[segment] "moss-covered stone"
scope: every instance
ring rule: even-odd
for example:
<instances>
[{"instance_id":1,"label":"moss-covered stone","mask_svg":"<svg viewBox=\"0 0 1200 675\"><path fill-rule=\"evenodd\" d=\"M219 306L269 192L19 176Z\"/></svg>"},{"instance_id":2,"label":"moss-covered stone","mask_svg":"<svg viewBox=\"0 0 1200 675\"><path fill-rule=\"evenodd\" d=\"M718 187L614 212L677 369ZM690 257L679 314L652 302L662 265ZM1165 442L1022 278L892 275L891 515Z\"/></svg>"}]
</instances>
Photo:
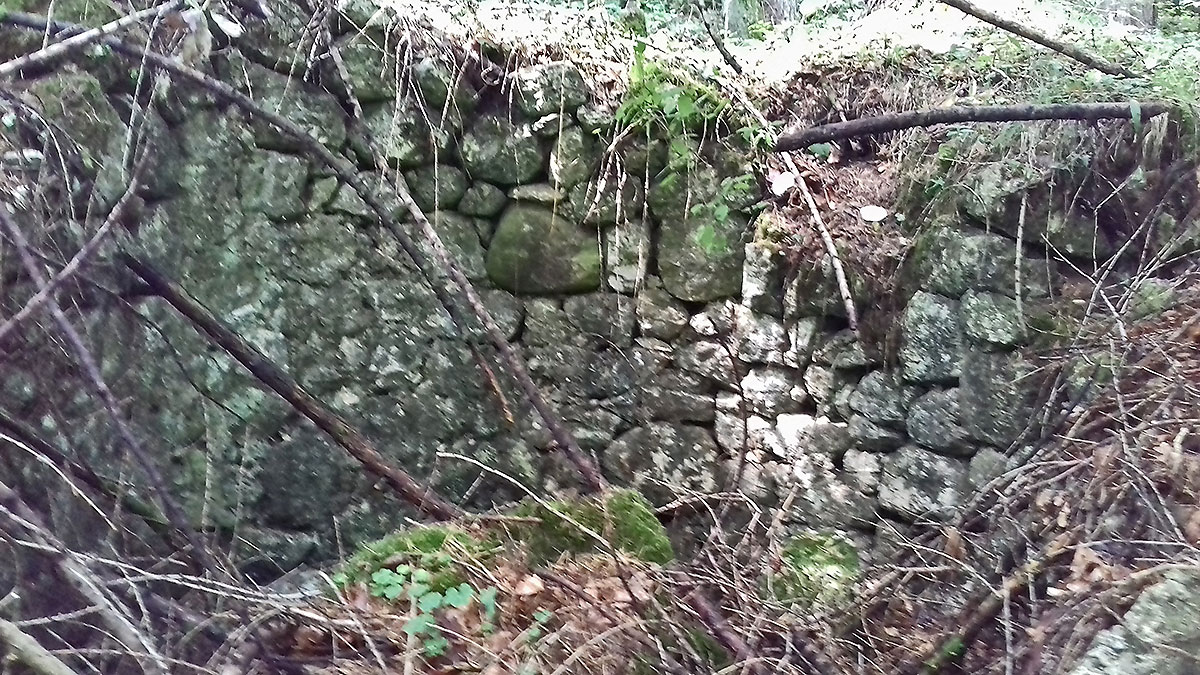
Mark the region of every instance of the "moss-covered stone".
<instances>
[{"instance_id":1,"label":"moss-covered stone","mask_svg":"<svg viewBox=\"0 0 1200 675\"><path fill-rule=\"evenodd\" d=\"M514 511L513 515L540 519L540 524L519 526L514 532L532 565L539 565L554 561L563 555L604 551L605 547L591 534L579 528L580 524L598 536L611 548L643 561L660 564L670 562L674 556L665 528L658 521L649 503L635 491L617 489L604 497L550 502L549 508L535 502L525 502Z\"/></svg>"},{"instance_id":2,"label":"moss-covered stone","mask_svg":"<svg viewBox=\"0 0 1200 675\"><path fill-rule=\"evenodd\" d=\"M120 134L124 127L95 77L87 73L63 71L37 81L29 87L28 94L43 117L70 140L79 144L85 164L90 164L89 169L98 170L100 157L108 147L111 138Z\"/></svg>"},{"instance_id":3,"label":"moss-covered stone","mask_svg":"<svg viewBox=\"0 0 1200 675\"><path fill-rule=\"evenodd\" d=\"M848 600L860 571L860 562L854 547L846 540L835 535L814 533L792 537L785 542L780 553L782 565L778 573L768 580L769 589L775 597L784 602L811 605L834 605Z\"/></svg>"},{"instance_id":4,"label":"moss-covered stone","mask_svg":"<svg viewBox=\"0 0 1200 675\"><path fill-rule=\"evenodd\" d=\"M339 580L344 585L367 582L374 572L383 569L394 569L397 565L407 564L427 570L431 574L430 589L439 592L462 583L466 578L461 565L490 558L499 550L495 542L452 525L430 525L399 531L365 544L341 566Z\"/></svg>"},{"instance_id":5,"label":"moss-covered stone","mask_svg":"<svg viewBox=\"0 0 1200 675\"><path fill-rule=\"evenodd\" d=\"M496 286L517 294L551 294L584 292L597 289L601 278L601 260L598 241L575 223L540 205L518 203L509 207L500 220L487 253L486 266L489 278Z\"/></svg>"},{"instance_id":6,"label":"moss-covered stone","mask_svg":"<svg viewBox=\"0 0 1200 675\"><path fill-rule=\"evenodd\" d=\"M529 125L500 116L487 116L479 119L463 138L459 148L463 166L472 178L502 185L515 185L533 181L542 173L545 163L545 159L540 140L533 132Z\"/></svg>"},{"instance_id":7,"label":"moss-covered stone","mask_svg":"<svg viewBox=\"0 0 1200 675\"><path fill-rule=\"evenodd\" d=\"M415 102L405 99L396 106L389 104L376 106L365 113L366 126L378 150L391 165L403 169L413 168L435 163L448 152L453 138L457 131L457 125L452 117L442 118L439 112L427 109ZM374 157L368 148L359 148L359 153L368 158Z\"/></svg>"},{"instance_id":8,"label":"moss-covered stone","mask_svg":"<svg viewBox=\"0 0 1200 675\"><path fill-rule=\"evenodd\" d=\"M491 184L480 182L474 182L466 191L459 202L457 210L465 215L483 218L487 218L497 215L504 207L508 200L503 190Z\"/></svg>"},{"instance_id":9,"label":"moss-covered stone","mask_svg":"<svg viewBox=\"0 0 1200 675\"><path fill-rule=\"evenodd\" d=\"M464 173L459 169L449 165L439 164L422 167L404 173L404 179L415 202L424 212L454 209L467 191L468 182Z\"/></svg>"}]
</instances>

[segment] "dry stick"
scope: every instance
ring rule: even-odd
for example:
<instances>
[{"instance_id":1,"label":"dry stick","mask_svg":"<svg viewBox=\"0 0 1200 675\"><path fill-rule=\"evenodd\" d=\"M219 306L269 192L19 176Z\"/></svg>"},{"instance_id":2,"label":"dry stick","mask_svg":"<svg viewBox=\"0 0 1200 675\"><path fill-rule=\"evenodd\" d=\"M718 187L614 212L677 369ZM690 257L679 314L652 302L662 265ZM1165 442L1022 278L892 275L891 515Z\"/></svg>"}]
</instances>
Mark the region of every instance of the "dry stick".
<instances>
[{"instance_id":1,"label":"dry stick","mask_svg":"<svg viewBox=\"0 0 1200 675\"><path fill-rule=\"evenodd\" d=\"M107 36L101 40L116 51L141 59L144 64L190 82L231 103L249 114L270 124L294 139L312 156L328 167L359 195L422 272L443 307L453 319L461 320L458 305L444 282L428 271L429 259L409 234L402 229L392 215L397 210L384 203L393 201L386 193L382 202L363 182L356 167L343 157L336 155L305 131L284 117L266 110L233 88L181 63ZM434 253L438 267L453 281L527 399L544 422L554 441L592 489L600 490L608 486L597 466L586 455L541 394L531 377L522 357L515 352L459 266L453 261L429 220L416 204L403 184L395 184L394 190L402 205L412 217L425 240ZM23 28L76 34L82 31L81 27L19 12L10 12L0 17L0 22Z\"/></svg>"},{"instance_id":2,"label":"dry stick","mask_svg":"<svg viewBox=\"0 0 1200 675\"><path fill-rule=\"evenodd\" d=\"M21 70L84 48L99 41L106 36L149 18L156 19L182 5L181 0L172 0L171 2L129 14L99 27L75 35L63 41L51 44L39 50L10 60L0 65L0 79L6 78Z\"/></svg>"},{"instance_id":3,"label":"dry stick","mask_svg":"<svg viewBox=\"0 0 1200 675\"><path fill-rule=\"evenodd\" d=\"M0 513L14 524L10 526L0 526L0 532L6 532L15 539L21 540L21 530L25 531L39 550L50 556L63 579L100 610L100 615L114 637L127 651L129 655L142 655L150 657L150 663L141 665L144 671L164 675L168 672L152 641L140 632L129 618L123 614L91 572L72 558L72 554L59 542L45 526L41 517L22 500L19 495L5 484L0 481Z\"/></svg>"},{"instance_id":4,"label":"dry stick","mask_svg":"<svg viewBox=\"0 0 1200 675\"><path fill-rule=\"evenodd\" d=\"M1125 77L1136 77L1136 73L1127 68L1088 53L1076 46L1048 36L1035 30L986 10L967 0L937 0L943 4L953 7L969 15L1009 32L1025 38L1106 74Z\"/></svg>"},{"instance_id":5,"label":"dry stick","mask_svg":"<svg viewBox=\"0 0 1200 675\"><path fill-rule=\"evenodd\" d=\"M219 567L204 543L190 526L184 512L167 488L167 483L151 457L144 449L124 420L115 396L105 381L98 364L76 329L53 297L48 297L46 302L51 315L90 383L96 391L122 442L139 466L160 502L162 510L174 527L182 533L189 545L193 561L202 569L216 575L226 576L225 572ZM0 226L12 241L22 265L39 289L47 286L49 281L31 252L28 242L5 208L0 207Z\"/></svg>"},{"instance_id":6,"label":"dry stick","mask_svg":"<svg viewBox=\"0 0 1200 675\"><path fill-rule=\"evenodd\" d=\"M1174 110L1175 106L1162 102L1133 103L1125 102L1106 102L1102 103L1057 104L1025 104L994 106L952 106L878 116L816 126L783 134L777 140L773 151L784 152L804 149L816 143L940 124L967 122L977 123L1018 121L1128 119L1139 118L1143 120Z\"/></svg>"},{"instance_id":7,"label":"dry stick","mask_svg":"<svg viewBox=\"0 0 1200 675\"><path fill-rule=\"evenodd\" d=\"M142 280L160 297L191 322L264 384L281 397L328 435L369 471L385 480L396 493L424 513L443 520L451 520L465 515L461 509L420 484L408 473L389 464L366 437L341 417L326 407L276 364L229 328L209 310L151 265L126 253L120 253L119 257L122 263Z\"/></svg>"},{"instance_id":8,"label":"dry stick","mask_svg":"<svg viewBox=\"0 0 1200 675\"><path fill-rule=\"evenodd\" d=\"M728 624L725 619L707 596L701 589L697 588L683 597L684 602L695 611L703 624L709 628L713 635L722 645L727 650L736 656L737 660L746 664L748 672L756 675L762 671L754 661L755 657L750 648L743 639Z\"/></svg>"},{"instance_id":9,"label":"dry stick","mask_svg":"<svg viewBox=\"0 0 1200 675\"><path fill-rule=\"evenodd\" d=\"M70 668L31 636L22 631L16 624L0 618L0 644L5 646L7 654L18 662L23 664L38 675L78 675L75 671Z\"/></svg>"},{"instance_id":10,"label":"dry stick","mask_svg":"<svg viewBox=\"0 0 1200 675\"><path fill-rule=\"evenodd\" d=\"M861 344L863 338L859 332L857 314L846 273L831 232L824 221L806 182L793 158L785 154L784 159L789 169L796 177L796 184L804 198L830 260L836 282L850 327ZM764 129L770 130L771 126L764 116L741 91L737 90L744 106L755 115ZM781 136L776 142L775 147L776 151L784 152L807 147L810 143L794 148L779 148L785 137Z\"/></svg>"},{"instance_id":11,"label":"dry stick","mask_svg":"<svg viewBox=\"0 0 1200 675\"><path fill-rule=\"evenodd\" d=\"M700 18L711 40L723 59L737 75L743 74L743 70L741 66L733 55L728 49L723 40L717 35L716 31L708 19L702 6L697 1L696 6Z\"/></svg>"}]
</instances>

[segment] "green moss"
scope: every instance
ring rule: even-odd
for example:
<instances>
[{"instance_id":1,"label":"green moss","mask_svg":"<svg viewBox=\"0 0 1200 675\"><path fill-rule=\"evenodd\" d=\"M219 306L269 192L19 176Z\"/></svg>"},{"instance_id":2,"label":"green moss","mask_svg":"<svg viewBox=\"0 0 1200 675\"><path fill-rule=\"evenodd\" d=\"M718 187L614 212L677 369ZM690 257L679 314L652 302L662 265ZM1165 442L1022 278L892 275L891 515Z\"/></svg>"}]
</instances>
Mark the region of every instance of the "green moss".
<instances>
[{"instance_id":1,"label":"green moss","mask_svg":"<svg viewBox=\"0 0 1200 675\"><path fill-rule=\"evenodd\" d=\"M563 500L549 503L550 508L531 502L519 505L512 515L540 519L540 524L515 527L514 535L524 546L531 564L538 565L558 559L561 555L594 552L601 549L596 540L578 527L576 523L598 534L615 549L643 561L664 564L674 557L666 532L655 516L649 503L635 491L619 490L609 494L601 501L597 499Z\"/></svg>"},{"instance_id":2,"label":"green moss","mask_svg":"<svg viewBox=\"0 0 1200 675\"><path fill-rule=\"evenodd\" d=\"M431 575L430 588L439 592L467 581L459 561L487 558L495 553L495 544L458 528L447 526L422 526L415 528L396 532L364 545L344 563L340 571L342 586L368 582L373 573L384 568L392 569L401 564L407 564L427 570Z\"/></svg>"},{"instance_id":3,"label":"green moss","mask_svg":"<svg viewBox=\"0 0 1200 675\"><path fill-rule=\"evenodd\" d=\"M835 535L807 534L789 539L784 545L781 554L782 569L767 582L772 595L783 602L807 605L819 604L824 605L840 603L848 599L854 582L859 575L860 565L856 551L850 543Z\"/></svg>"}]
</instances>

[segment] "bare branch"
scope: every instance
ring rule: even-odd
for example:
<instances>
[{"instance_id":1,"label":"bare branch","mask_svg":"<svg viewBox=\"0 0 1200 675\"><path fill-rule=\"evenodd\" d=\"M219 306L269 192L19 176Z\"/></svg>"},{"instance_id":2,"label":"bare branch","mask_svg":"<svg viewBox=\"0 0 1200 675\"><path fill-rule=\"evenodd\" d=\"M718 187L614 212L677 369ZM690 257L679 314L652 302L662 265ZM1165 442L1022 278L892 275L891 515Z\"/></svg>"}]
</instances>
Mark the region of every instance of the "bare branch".
<instances>
[{"instance_id":1,"label":"bare branch","mask_svg":"<svg viewBox=\"0 0 1200 675\"><path fill-rule=\"evenodd\" d=\"M1174 106L1164 102L1132 103L1107 102L1072 104L1025 104L998 106L954 106L878 116L822 125L781 134L774 147L774 151L781 152L800 150L817 143L919 127L931 126L935 124L1054 120L1146 119L1175 110Z\"/></svg>"},{"instance_id":2,"label":"bare branch","mask_svg":"<svg viewBox=\"0 0 1200 675\"><path fill-rule=\"evenodd\" d=\"M1135 73L1127 68L1110 62L1098 56L1090 54L1079 48L986 10L967 0L937 0L942 3L955 8L978 19L1036 43L1102 72L1107 74L1125 77L1136 77Z\"/></svg>"},{"instance_id":3,"label":"bare branch","mask_svg":"<svg viewBox=\"0 0 1200 675\"><path fill-rule=\"evenodd\" d=\"M0 618L0 642L6 646L9 655L25 665L38 675L77 675L74 671L32 637L20 630L18 626L9 621Z\"/></svg>"},{"instance_id":4,"label":"bare branch","mask_svg":"<svg viewBox=\"0 0 1200 675\"><path fill-rule=\"evenodd\" d=\"M221 322L215 315L151 265L128 254L121 254L121 261L157 294L248 370L261 382L285 400L327 434L370 472L384 479L395 492L418 509L435 518L450 520L464 516L463 510L416 481L409 473L389 464L366 437L345 420L324 405L277 365Z\"/></svg>"}]
</instances>

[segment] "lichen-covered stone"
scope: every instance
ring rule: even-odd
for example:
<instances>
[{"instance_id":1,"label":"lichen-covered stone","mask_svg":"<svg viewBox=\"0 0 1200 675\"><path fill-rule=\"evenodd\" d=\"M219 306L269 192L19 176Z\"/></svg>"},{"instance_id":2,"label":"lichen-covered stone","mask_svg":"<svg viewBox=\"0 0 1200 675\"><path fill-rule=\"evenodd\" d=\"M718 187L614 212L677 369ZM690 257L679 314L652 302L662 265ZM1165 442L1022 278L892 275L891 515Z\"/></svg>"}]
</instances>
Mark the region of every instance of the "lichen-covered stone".
<instances>
[{"instance_id":1,"label":"lichen-covered stone","mask_svg":"<svg viewBox=\"0 0 1200 675\"><path fill-rule=\"evenodd\" d=\"M872 452L889 452L901 446L905 441L904 434L877 424L868 419L864 416L856 414L851 416L846 424L851 436L856 440L856 447L862 450Z\"/></svg>"},{"instance_id":2,"label":"lichen-covered stone","mask_svg":"<svg viewBox=\"0 0 1200 675\"><path fill-rule=\"evenodd\" d=\"M820 331L820 323L818 319L812 318L801 318L789 322L786 326L788 341L788 347L783 356L784 365L799 369L807 366L817 344Z\"/></svg>"},{"instance_id":3,"label":"lichen-covered stone","mask_svg":"<svg viewBox=\"0 0 1200 675\"><path fill-rule=\"evenodd\" d=\"M411 73L413 78L425 99L425 103L431 107L440 110L446 106L448 101L461 115L473 112L478 103L478 94L463 77L458 76L453 68L432 56L426 56L412 66Z\"/></svg>"},{"instance_id":4,"label":"lichen-covered stone","mask_svg":"<svg viewBox=\"0 0 1200 675\"><path fill-rule=\"evenodd\" d=\"M848 482L862 492L869 495L877 493L882 471L882 456L876 453L871 453L855 449L847 450L842 459L842 465Z\"/></svg>"},{"instance_id":5,"label":"lichen-covered stone","mask_svg":"<svg viewBox=\"0 0 1200 675\"><path fill-rule=\"evenodd\" d=\"M1200 653L1200 574L1188 569L1166 570L1161 580L1142 591L1135 602L1119 619L1117 625L1102 631L1095 637L1083 656L1071 671L1069 675L1191 675L1196 670L1196 655Z\"/></svg>"},{"instance_id":6,"label":"lichen-covered stone","mask_svg":"<svg viewBox=\"0 0 1200 675\"><path fill-rule=\"evenodd\" d=\"M973 232L952 227L941 221L935 221L915 241L913 255L909 265L910 272L921 289L949 297L958 297L969 290L987 291L1015 297L1017 288L1017 268L1019 263L1022 297L1043 297L1049 292L1050 283L1047 262L1026 258L1015 242L994 233Z\"/></svg>"},{"instance_id":7,"label":"lichen-covered stone","mask_svg":"<svg viewBox=\"0 0 1200 675\"><path fill-rule=\"evenodd\" d=\"M653 253L649 225L641 219L634 219L613 225L602 230L605 252L605 279L609 288L619 293L633 294L637 288L640 280L644 286L650 282L659 281L648 274Z\"/></svg>"},{"instance_id":8,"label":"lichen-covered stone","mask_svg":"<svg viewBox=\"0 0 1200 675\"><path fill-rule=\"evenodd\" d=\"M1011 348L1024 342L1026 335L1024 320L1014 299L993 293L968 291L962 298L960 308L965 334L977 343Z\"/></svg>"},{"instance_id":9,"label":"lichen-covered stone","mask_svg":"<svg viewBox=\"0 0 1200 675\"><path fill-rule=\"evenodd\" d=\"M423 108L417 103L408 99L402 99L397 107L391 103L372 106L364 113L364 122L375 148L387 163L401 169L415 168L436 162L447 155L456 129L449 120L442 120L438 113ZM359 147L360 154L372 161L374 154L369 148Z\"/></svg>"},{"instance_id":10,"label":"lichen-covered stone","mask_svg":"<svg viewBox=\"0 0 1200 675\"><path fill-rule=\"evenodd\" d=\"M865 416L872 421L887 426L903 426L909 406L917 393L914 387L902 385L894 374L884 371L873 371L862 378L848 401L850 409Z\"/></svg>"},{"instance_id":11,"label":"lichen-covered stone","mask_svg":"<svg viewBox=\"0 0 1200 675\"><path fill-rule=\"evenodd\" d=\"M661 289L645 289L637 298L636 302L639 330L643 335L668 340L676 338L687 324L689 318L685 307Z\"/></svg>"},{"instance_id":12,"label":"lichen-covered stone","mask_svg":"<svg viewBox=\"0 0 1200 675\"><path fill-rule=\"evenodd\" d=\"M715 398L700 376L690 373L673 370L667 370L660 373L641 389L639 400L640 406L649 415L649 419L682 422L713 423L716 417Z\"/></svg>"},{"instance_id":13,"label":"lichen-covered stone","mask_svg":"<svg viewBox=\"0 0 1200 675\"><path fill-rule=\"evenodd\" d=\"M552 183L562 188L570 188L585 181L590 177L599 158L593 139L588 137L582 129L575 125L562 129L552 147L549 163L549 174Z\"/></svg>"},{"instance_id":14,"label":"lichen-covered stone","mask_svg":"<svg viewBox=\"0 0 1200 675\"><path fill-rule=\"evenodd\" d=\"M259 212L274 220L296 219L304 210L303 192L307 182L309 166L305 159L291 155L265 151L252 154L243 181L243 203L247 210Z\"/></svg>"},{"instance_id":15,"label":"lichen-covered stone","mask_svg":"<svg viewBox=\"0 0 1200 675\"><path fill-rule=\"evenodd\" d=\"M598 245L594 237L574 223L544 207L528 204L515 204L508 207L498 225L487 253L486 266L489 278L496 286L518 294L552 294L585 292L599 287L601 266Z\"/></svg>"},{"instance_id":16,"label":"lichen-covered stone","mask_svg":"<svg viewBox=\"0 0 1200 675\"><path fill-rule=\"evenodd\" d=\"M586 132L595 136L601 133L609 131L615 123L615 115L612 110L590 103L584 103L575 112L575 116L580 125Z\"/></svg>"},{"instance_id":17,"label":"lichen-covered stone","mask_svg":"<svg viewBox=\"0 0 1200 675\"><path fill-rule=\"evenodd\" d=\"M962 426L970 437L977 441L997 446L1004 447L1018 438L1032 418L1029 396L1033 383L1027 379L1032 370L1030 365L1021 355L1009 353L990 353L971 348L964 353L960 398L960 412Z\"/></svg>"},{"instance_id":18,"label":"lichen-covered stone","mask_svg":"<svg viewBox=\"0 0 1200 675\"><path fill-rule=\"evenodd\" d=\"M959 390L955 388L949 389L934 389L916 399L910 407L906 424L909 437L917 444L941 454L953 456L966 456L972 452L965 429L960 424Z\"/></svg>"},{"instance_id":19,"label":"lichen-covered stone","mask_svg":"<svg viewBox=\"0 0 1200 675\"><path fill-rule=\"evenodd\" d=\"M738 306L733 329L736 353L741 361L748 363L757 363L778 365L784 363L784 354L788 347L788 339L787 332L781 320L772 316L756 314L746 310L745 306Z\"/></svg>"},{"instance_id":20,"label":"lichen-covered stone","mask_svg":"<svg viewBox=\"0 0 1200 675\"><path fill-rule=\"evenodd\" d=\"M901 343L899 356L903 378L911 382L922 383L954 383L960 375L963 348L958 302L935 294L919 291L910 300L901 317Z\"/></svg>"},{"instance_id":21,"label":"lichen-covered stone","mask_svg":"<svg viewBox=\"0 0 1200 675\"><path fill-rule=\"evenodd\" d=\"M509 75L509 80L517 106L527 115L534 118L555 112L572 112L589 99L589 91L578 69L571 63L564 61L539 64L519 69Z\"/></svg>"},{"instance_id":22,"label":"lichen-covered stone","mask_svg":"<svg viewBox=\"0 0 1200 675\"><path fill-rule=\"evenodd\" d=\"M814 527L867 528L876 520L875 512L876 500L857 489L844 473L835 469L833 456L821 454L806 454L783 466L782 474L775 478L781 496L791 493L792 487L798 488L789 517L790 521Z\"/></svg>"},{"instance_id":23,"label":"lichen-covered stone","mask_svg":"<svg viewBox=\"0 0 1200 675\"><path fill-rule=\"evenodd\" d=\"M603 463L607 473L617 481L639 491L656 505L666 504L676 496L676 491L709 493L718 488L719 452L709 432L702 427L669 423L653 423L632 430L622 435L604 452Z\"/></svg>"},{"instance_id":24,"label":"lichen-covered stone","mask_svg":"<svg viewBox=\"0 0 1200 675\"><path fill-rule=\"evenodd\" d=\"M773 245L753 242L746 244L742 284L742 302L755 312L779 318L783 318L783 286L786 269L786 257L784 249Z\"/></svg>"},{"instance_id":25,"label":"lichen-covered stone","mask_svg":"<svg viewBox=\"0 0 1200 675\"><path fill-rule=\"evenodd\" d=\"M972 490L978 490L982 488L994 479L1004 474L1010 468L1011 463L1008 457L993 448L986 447L979 450L969 461L967 473L967 486Z\"/></svg>"},{"instance_id":26,"label":"lichen-covered stone","mask_svg":"<svg viewBox=\"0 0 1200 675\"><path fill-rule=\"evenodd\" d=\"M681 369L701 375L720 386L731 388L735 370L734 358L725 347L718 343L709 341L698 341L678 348L674 356L674 361Z\"/></svg>"},{"instance_id":27,"label":"lichen-covered stone","mask_svg":"<svg viewBox=\"0 0 1200 675\"><path fill-rule=\"evenodd\" d=\"M805 453L814 453L828 455L838 459L853 446L854 441L849 432L846 424L833 422L823 417L817 417L807 414L779 414L775 421L775 427L785 452L784 458L793 459Z\"/></svg>"},{"instance_id":28,"label":"lichen-covered stone","mask_svg":"<svg viewBox=\"0 0 1200 675\"><path fill-rule=\"evenodd\" d=\"M254 63L245 63L244 67L249 82L250 92L257 103L265 109L283 115L294 124L331 150L337 151L347 141L345 114L333 96L313 86L268 70ZM254 118L251 122L256 144L265 149L297 153L303 150L297 140L264 121ZM380 127L372 127L373 132L381 131Z\"/></svg>"},{"instance_id":29,"label":"lichen-covered stone","mask_svg":"<svg viewBox=\"0 0 1200 675\"><path fill-rule=\"evenodd\" d=\"M430 221L453 259L463 270L467 277L473 281L478 281L487 277L484 261L484 251L475 228L473 221L457 213L438 210L430 215Z\"/></svg>"},{"instance_id":30,"label":"lichen-covered stone","mask_svg":"<svg viewBox=\"0 0 1200 675\"><path fill-rule=\"evenodd\" d=\"M345 67L350 93L362 103L376 103L392 100L396 95L395 86L401 79L397 61L369 36L363 35L353 35L338 48Z\"/></svg>"},{"instance_id":31,"label":"lichen-covered stone","mask_svg":"<svg viewBox=\"0 0 1200 675\"><path fill-rule=\"evenodd\" d=\"M99 82L90 74L64 70L34 81L25 92L27 98L46 121L52 124L71 141L78 143L87 169L94 171L98 169L101 155L108 147L112 137L121 135L124 125L108 100Z\"/></svg>"},{"instance_id":32,"label":"lichen-covered stone","mask_svg":"<svg viewBox=\"0 0 1200 675\"><path fill-rule=\"evenodd\" d=\"M438 210L451 210L455 208L466 192L468 182L464 173L459 168L439 163L438 165L426 166L405 172L404 179L414 200L421 209L426 212Z\"/></svg>"},{"instance_id":33,"label":"lichen-covered stone","mask_svg":"<svg viewBox=\"0 0 1200 675\"><path fill-rule=\"evenodd\" d=\"M503 116L483 116L478 119L461 140L459 150L464 168L473 180L508 186L532 182L544 171L545 159L540 140L533 133L529 125Z\"/></svg>"},{"instance_id":34,"label":"lichen-covered stone","mask_svg":"<svg viewBox=\"0 0 1200 675\"><path fill-rule=\"evenodd\" d=\"M954 508L958 506L966 470L962 464L914 446L906 446L885 457L882 477L879 487L880 506L913 521L920 518L946 519L952 516Z\"/></svg>"},{"instance_id":35,"label":"lichen-covered stone","mask_svg":"<svg viewBox=\"0 0 1200 675\"><path fill-rule=\"evenodd\" d=\"M825 253L802 259L795 269L792 282L785 290L784 306L785 318L830 316L847 319L846 306L840 290L832 260ZM843 266L852 304L857 308L861 308L867 299L864 281Z\"/></svg>"},{"instance_id":36,"label":"lichen-covered stone","mask_svg":"<svg viewBox=\"0 0 1200 675\"><path fill-rule=\"evenodd\" d=\"M570 190L568 200L569 213L582 223L598 227L617 226L628 221L640 220L642 211L643 191L640 184L633 180L623 176L592 179L576 184Z\"/></svg>"},{"instance_id":37,"label":"lichen-covered stone","mask_svg":"<svg viewBox=\"0 0 1200 675\"><path fill-rule=\"evenodd\" d=\"M824 413L832 406L834 394L850 380L844 373L822 365L814 364L804 370L803 378L805 389L809 395L818 404L818 411Z\"/></svg>"},{"instance_id":38,"label":"lichen-covered stone","mask_svg":"<svg viewBox=\"0 0 1200 675\"><path fill-rule=\"evenodd\" d=\"M568 331L579 339L599 349L615 346L623 348L628 346L632 343L635 319L635 303L631 298L609 293L594 293L569 297L563 301L562 315L565 319Z\"/></svg>"},{"instance_id":39,"label":"lichen-covered stone","mask_svg":"<svg viewBox=\"0 0 1200 675\"><path fill-rule=\"evenodd\" d=\"M806 392L799 386L797 374L789 369L767 366L752 369L741 381L741 389L748 408L758 414L768 417L774 417L782 413L797 411L806 400Z\"/></svg>"},{"instance_id":40,"label":"lichen-covered stone","mask_svg":"<svg viewBox=\"0 0 1200 675\"><path fill-rule=\"evenodd\" d=\"M474 182L466 190L458 204L457 210L465 215L483 218L489 218L501 212L507 203L508 199L504 191L497 187L488 183L480 182Z\"/></svg>"}]
</instances>

